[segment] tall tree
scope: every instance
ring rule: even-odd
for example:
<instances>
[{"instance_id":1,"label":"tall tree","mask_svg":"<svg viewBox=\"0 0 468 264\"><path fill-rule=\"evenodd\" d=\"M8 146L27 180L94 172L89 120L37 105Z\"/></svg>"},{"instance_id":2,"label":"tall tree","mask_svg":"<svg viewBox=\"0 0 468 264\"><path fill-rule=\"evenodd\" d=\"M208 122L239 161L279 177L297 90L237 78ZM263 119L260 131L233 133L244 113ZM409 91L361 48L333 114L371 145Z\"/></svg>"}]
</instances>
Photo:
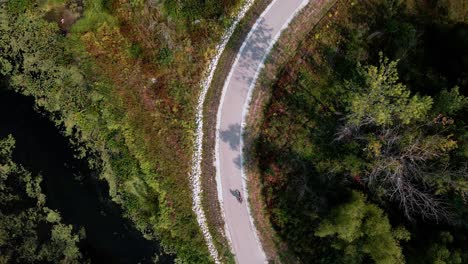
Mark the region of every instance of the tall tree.
<instances>
[{"instance_id":1,"label":"tall tree","mask_svg":"<svg viewBox=\"0 0 468 264\"><path fill-rule=\"evenodd\" d=\"M392 229L389 220L381 209L374 205L366 202L366 197L360 192L353 191L349 202L333 209L328 217L322 221L314 234L319 237L333 237L333 247L343 251L345 255L345 262L350 263L361 263L364 258L368 256L378 264L384 264L403 263L404 261L399 242L401 240L409 240L409 234L405 229L401 228Z\"/></svg>"},{"instance_id":2,"label":"tall tree","mask_svg":"<svg viewBox=\"0 0 468 264\"><path fill-rule=\"evenodd\" d=\"M390 62L381 55L380 65L376 66L358 67L359 76L353 81L348 81L345 85L349 92L346 118L345 123L339 130L336 138L341 141L360 145L360 156L367 161L366 171L362 179L374 193L400 203L401 207L408 218L418 215L434 219L449 218L448 214L439 198L435 195L437 182L450 182L455 184L460 177L466 178L468 171L451 169L450 154L457 146L457 142L448 131L454 123L453 119L442 114L452 114L466 106L466 98L460 95L457 88L447 91L443 91L437 98L436 107L432 108L433 102L432 97L412 95L409 89L398 80L397 61ZM452 106L441 106L445 104Z\"/></svg>"},{"instance_id":3,"label":"tall tree","mask_svg":"<svg viewBox=\"0 0 468 264\"><path fill-rule=\"evenodd\" d=\"M390 61L380 53L380 65L363 67L358 64L358 71L361 81L357 82L347 82L346 86L351 92L349 96L348 116L347 117L348 123L359 126L369 124L374 124L380 126L385 126L399 123L405 125L423 119L431 108L433 99L427 96L421 97L417 95L411 96L409 89L403 84L398 81L397 61Z\"/></svg>"}]
</instances>

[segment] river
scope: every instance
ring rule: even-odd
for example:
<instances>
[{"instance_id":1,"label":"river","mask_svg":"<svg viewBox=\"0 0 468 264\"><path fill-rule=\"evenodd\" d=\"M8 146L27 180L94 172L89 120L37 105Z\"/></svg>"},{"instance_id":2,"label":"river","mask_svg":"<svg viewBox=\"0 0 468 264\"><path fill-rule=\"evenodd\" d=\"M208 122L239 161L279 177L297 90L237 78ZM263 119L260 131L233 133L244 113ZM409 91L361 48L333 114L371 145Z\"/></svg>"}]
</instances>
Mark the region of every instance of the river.
<instances>
[{"instance_id":1,"label":"river","mask_svg":"<svg viewBox=\"0 0 468 264\"><path fill-rule=\"evenodd\" d=\"M47 197L46 206L57 210L61 213L64 223L72 224L76 227L84 227L86 231L86 237L80 245L83 255L94 263L152 263L153 256L160 253L160 247L156 242L146 240L132 225L129 220L123 218L121 208L109 199L107 183L98 180L96 173L88 169L86 161L75 159L67 139L63 136L49 119L35 111L33 98L23 96L0 87L0 137L12 134L16 140L16 147L13 153L13 160L22 165L33 174L41 174L43 178L42 188ZM162 254L159 258L159 263L173 263L173 257Z\"/></svg>"}]
</instances>

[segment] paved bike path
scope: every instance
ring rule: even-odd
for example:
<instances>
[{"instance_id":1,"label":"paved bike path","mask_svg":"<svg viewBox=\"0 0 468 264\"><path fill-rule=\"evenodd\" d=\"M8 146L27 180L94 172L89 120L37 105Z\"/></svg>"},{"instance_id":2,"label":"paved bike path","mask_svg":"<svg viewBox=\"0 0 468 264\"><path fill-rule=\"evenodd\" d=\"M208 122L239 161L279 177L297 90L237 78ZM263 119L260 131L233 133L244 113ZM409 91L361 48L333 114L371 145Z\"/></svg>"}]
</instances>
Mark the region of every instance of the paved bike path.
<instances>
[{"instance_id":1,"label":"paved bike path","mask_svg":"<svg viewBox=\"0 0 468 264\"><path fill-rule=\"evenodd\" d=\"M243 174L241 155L242 144L241 139L242 124L244 115L248 110L248 103L250 95L265 58L276 41L282 29L286 27L297 12L306 4L309 0L274 0L259 18L246 38L231 69L225 83L218 113L216 148L218 190L227 230L227 234L231 242L237 263L246 264L267 263L266 256L258 239L249 212L245 182ZM230 190L240 189L244 197L243 203L239 203Z\"/></svg>"}]
</instances>

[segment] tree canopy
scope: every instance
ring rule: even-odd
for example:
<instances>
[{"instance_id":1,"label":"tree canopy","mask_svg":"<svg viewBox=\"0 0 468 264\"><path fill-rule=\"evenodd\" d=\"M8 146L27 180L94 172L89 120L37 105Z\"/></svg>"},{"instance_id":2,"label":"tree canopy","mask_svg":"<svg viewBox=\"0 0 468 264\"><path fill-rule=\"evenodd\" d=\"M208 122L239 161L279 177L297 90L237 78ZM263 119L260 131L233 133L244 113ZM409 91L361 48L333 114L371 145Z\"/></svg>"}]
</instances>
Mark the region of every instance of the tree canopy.
<instances>
[{"instance_id":1,"label":"tree canopy","mask_svg":"<svg viewBox=\"0 0 468 264\"><path fill-rule=\"evenodd\" d=\"M333 241L332 246L340 250L346 255L345 262L350 263L361 263L367 255L378 264L385 264L400 263L404 262L403 257L399 243L400 240L409 240L409 233L403 228L399 228L393 229L387 217L382 210L375 205L367 203L365 195L357 191L353 191L349 202L333 209L328 217L323 220L316 230L315 235L319 237L332 237Z\"/></svg>"},{"instance_id":2,"label":"tree canopy","mask_svg":"<svg viewBox=\"0 0 468 264\"><path fill-rule=\"evenodd\" d=\"M348 118L348 122L357 125L363 124L390 125L397 123L406 124L423 119L427 114L432 105L432 98L428 96L411 95L410 90L398 80L397 61L390 61L380 53L380 61L379 65L362 66L358 64L358 71L361 82L348 82L346 86L351 92L349 96Z\"/></svg>"},{"instance_id":3,"label":"tree canopy","mask_svg":"<svg viewBox=\"0 0 468 264\"><path fill-rule=\"evenodd\" d=\"M281 252L279 254L291 263L297 258L303 263L433 263L466 261L468 255L456 253L467 251L466 232L468 186L467 79L467 13L463 16L457 1L388 1L384 0L350 1L337 2L301 42L293 57L267 74L262 85L270 85L271 97L265 104L264 117L258 128L254 125L248 136L256 140L254 160L258 165L265 207L272 225L295 258ZM440 232L449 232L453 238L452 243L441 243ZM400 226L404 227L411 235L409 241L407 234ZM389 257L383 254L388 246ZM431 251L431 256L423 259Z\"/></svg>"},{"instance_id":4,"label":"tree canopy","mask_svg":"<svg viewBox=\"0 0 468 264\"><path fill-rule=\"evenodd\" d=\"M460 179L465 179L467 171L463 165L459 170L450 161L450 155L457 147L458 143L451 132L454 122L452 118L443 114L454 114L466 106L467 98L459 94L457 86L449 91L443 90L438 96L433 108L433 97L427 96L420 97L416 95L411 96L410 90L398 80L397 61L390 61L381 54L378 66L364 66L358 65L357 71L359 75L356 79L365 81L345 81L345 87L352 87L348 92L349 96L345 124L337 131L337 139L344 144L357 144L361 147L355 154L361 158L361 162L365 164L366 170L363 174L362 180L377 194L398 202L408 218L418 215L432 219L448 218L448 213L443 207L441 202L434 192L435 182L443 181L455 183Z\"/></svg>"}]
</instances>

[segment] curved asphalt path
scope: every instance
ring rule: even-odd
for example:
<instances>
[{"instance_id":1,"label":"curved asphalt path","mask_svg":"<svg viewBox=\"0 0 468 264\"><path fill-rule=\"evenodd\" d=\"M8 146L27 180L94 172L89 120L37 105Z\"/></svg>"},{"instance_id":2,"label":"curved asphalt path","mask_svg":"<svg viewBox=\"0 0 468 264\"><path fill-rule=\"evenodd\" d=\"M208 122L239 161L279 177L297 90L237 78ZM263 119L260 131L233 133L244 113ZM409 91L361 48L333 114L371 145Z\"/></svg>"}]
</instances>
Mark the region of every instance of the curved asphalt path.
<instances>
[{"instance_id":1,"label":"curved asphalt path","mask_svg":"<svg viewBox=\"0 0 468 264\"><path fill-rule=\"evenodd\" d=\"M263 263L267 262L266 256L258 239L249 211L245 181L245 177L243 173L241 156L242 144L241 134L243 130L244 117L247 112L252 90L265 58L278 38L282 29L286 27L295 15L310 0L273 0L257 21L246 38L238 54L225 83L218 112L218 118L216 134L216 159L218 194L224 216L228 238L231 242L237 263L243 264L252 263ZM230 191L235 189L239 189L243 193L244 202L240 205Z\"/></svg>"}]
</instances>

